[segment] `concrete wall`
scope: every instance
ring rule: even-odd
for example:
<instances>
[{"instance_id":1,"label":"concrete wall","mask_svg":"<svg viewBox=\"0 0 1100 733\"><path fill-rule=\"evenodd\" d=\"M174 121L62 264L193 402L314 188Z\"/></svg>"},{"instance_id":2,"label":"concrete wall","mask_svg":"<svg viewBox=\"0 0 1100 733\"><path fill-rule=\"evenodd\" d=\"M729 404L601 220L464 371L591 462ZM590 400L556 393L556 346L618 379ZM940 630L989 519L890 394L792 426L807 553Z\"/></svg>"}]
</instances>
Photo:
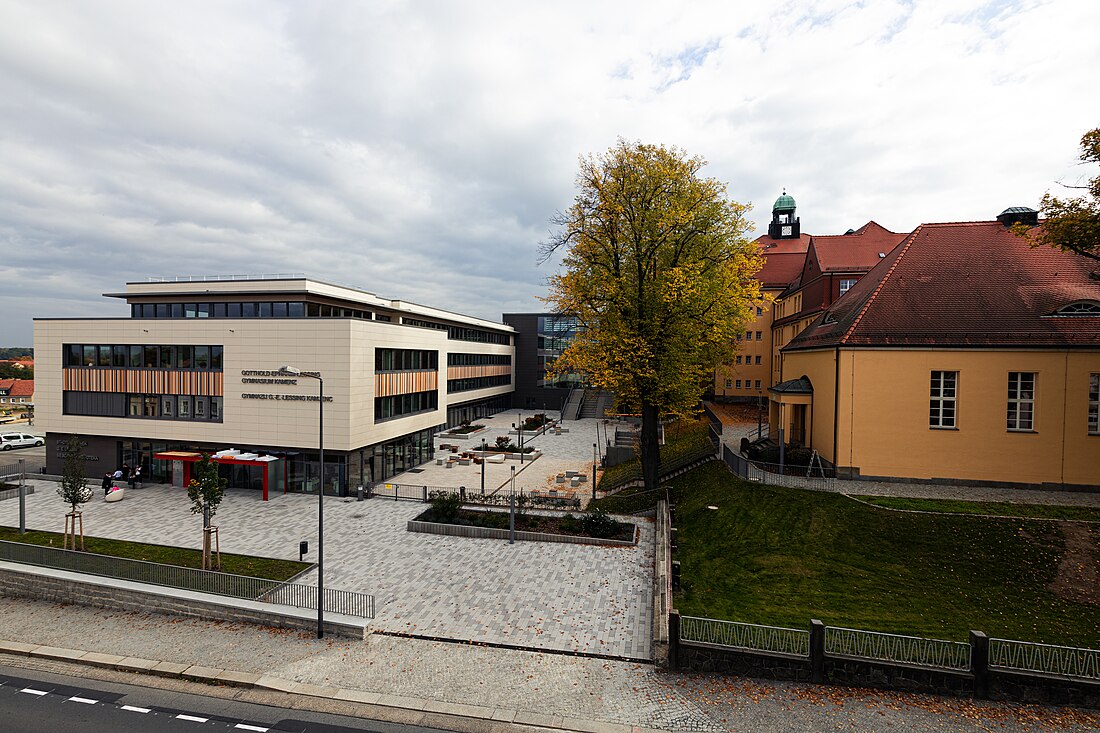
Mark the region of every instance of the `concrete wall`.
<instances>
[{"instance_id":1,"label":"concrete wall","mask_svg":"<svg viewBox=\"0 0 1100 733\"><path fill-rule=\"evenodd\" d=\"M149 612L294 629L317 630L316 611L148 585L127 581L83 575L65 571L0 562L0 594L61 603L71 603L119 610ZM359 639L366 638L367 620L336 614L326 614L325 631L329 634Z\"/></svg>"}]
</instances>

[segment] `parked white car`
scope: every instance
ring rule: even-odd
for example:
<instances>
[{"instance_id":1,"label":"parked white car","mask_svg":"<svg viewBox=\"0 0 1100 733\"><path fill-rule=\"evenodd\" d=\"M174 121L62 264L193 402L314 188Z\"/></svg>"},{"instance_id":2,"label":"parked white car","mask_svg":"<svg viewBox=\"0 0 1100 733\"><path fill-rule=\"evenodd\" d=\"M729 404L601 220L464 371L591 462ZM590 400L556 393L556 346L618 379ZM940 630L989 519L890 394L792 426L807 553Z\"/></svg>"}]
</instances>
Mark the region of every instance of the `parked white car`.
<instances>
[{"instance_id":1,"label":"parked white car","mask_svg":"<svg viewBox=\"0 0 1100 733\"><path fill-rule=\"evenodd\" d=\"M44 445L44 438L30 434L18 433L5 433L0 435L0 449L6 451L15 448L38 446Z\"/></svg>"}]
</instances>

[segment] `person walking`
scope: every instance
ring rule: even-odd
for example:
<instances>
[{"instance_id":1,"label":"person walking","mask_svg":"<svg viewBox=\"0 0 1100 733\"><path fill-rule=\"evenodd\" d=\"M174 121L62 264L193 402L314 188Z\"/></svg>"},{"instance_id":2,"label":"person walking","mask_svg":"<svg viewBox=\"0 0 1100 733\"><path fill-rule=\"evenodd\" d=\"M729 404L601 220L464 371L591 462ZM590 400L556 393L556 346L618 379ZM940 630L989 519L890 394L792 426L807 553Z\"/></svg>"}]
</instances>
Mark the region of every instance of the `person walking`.
<instances>
[{"instance_id":1,"label":"person walking","mask_svg":"<svg viewBox=\"0 0 1100 733\"><path fill-rule=\"evenodd\" d=\"M105 473L101 485L104 492L105 497L109 492L113 482L113 473Z\"/></svg>"}]
</instances>

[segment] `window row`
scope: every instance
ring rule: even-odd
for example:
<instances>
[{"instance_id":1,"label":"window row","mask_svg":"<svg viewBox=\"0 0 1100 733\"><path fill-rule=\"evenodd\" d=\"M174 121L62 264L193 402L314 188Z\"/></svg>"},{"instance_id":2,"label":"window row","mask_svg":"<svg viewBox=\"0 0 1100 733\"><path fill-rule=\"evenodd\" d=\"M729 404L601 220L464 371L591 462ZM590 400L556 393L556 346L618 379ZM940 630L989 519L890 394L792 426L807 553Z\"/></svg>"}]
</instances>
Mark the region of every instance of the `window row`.
<instances>
[{"instance_id":1,"label":"window row","mask_svg":"<svg viewBox=\"0 0 1100 733\"><path fill-rule=\"evenodd\" d=\"M447 380L447 389L449 393L473 390L499 386L503 386L511 384L511 375L494 375L490 376Z\"/></svg>"},{"instance_id":2,"label":"window row","mask_svg":"<svg viewBox=\"0 0 1100 733\"><path fill-rule=\"evenodd\" d=\"M447 360L448 366L486 366L495 365L500 366L507 365L511 366L512 360L511 355L455 353L449 353Z\"/></svg>"},{"instance_id":3,"label":"window row","mask_svg":"<svg viewBox=\"0 0 1100 733\"><path fill-rule=\"evenodd\" d=\"M471 328L455 326L448 326L448 338L454 340L460 340L485 343L492 343L504 345L509 345L511 342L511 334L493 332Z\"/></svg>"},{"instance_id":4,"label":"window row","mask_svg":"<svg viewBox=\"0 0 1100 733\"><path fill-rule=\"evenodd\" d=\"M388 419L438 409L438 394L436 390L422 392L375 398L375 422Z\"/></svg>"},{"instance_id":5,"label":"window row","mask_svg":"<svg viewBox=\"0 0 1100 733\"><path fill-rule=\"evenodd\" d=\"M63 365L69 367L105 367L183 369L206 371L220 371L223 367L223 347L219 345L192 346L188 345L110 345L64 344L63 349Z\"/></svg>"},{"instance_id":6,"label":"window row","mask_svg":"<svg viewBox=\"0 0 1100 733\"><path fill-rule=\"evenodd\" d=\"M64 391L63 396L63 413L69 415L136 418L193 421L221 422L223 413L223 398L206 396L108 393L100 392Z\"/></svg>"},{"instance_id":7,"label":"window row","mask_svg":"<svg viewBox=\"0 0 1100 733\"><path fill-rule=\"evenodd\" d=\"M729 379L725 379L725 388L729 389L733 388L738 389L742 389L742 382L744 389L751 389L760 390L762 384L761 380L755 380L755 386L753 386L753 380L746 379L744 380L739 379L735 380Z\"/></svg>"},{"instance_id":8,"label":"window row","mask_svg":"<svg viewBox=\"0 0 1100 733\"><path fill-rule=\"evenodd\" d=\"M754 332L750 330L745 332L743 336L744 340L750 341L754 339ZM763 340L763 331L755 331L755 340L759 341ZM737 340L742 340L742 334L737 334Z\"/></svg>"},{"instance_id":9,"label":"window row","mask_svg":"<svg viewBox=\"0 0 1100 733\"><path fill-rule=\"evenodd\" d=\"M738 366L742 364L749 365L754 364L759 366L762 362L762 355L755 355L755 363L753 360L754 356L750 355L743 356L739 355L735 357L735 362Z\"/></svg>"},{"instance_id":10,"label":"window row","mask_svg":"<svg viewBox=\"0 0 1100 733\"><path fill-rule=\"evenodd\" d=\"M1006 403L1006 430L1017 432L1030 432L1035 430L1035 419L1037 372L1008 372ZM957 428L958 371L941 371L933 370L930 378L929 427L952 429ZM1091 374L1089 383L1087 432L1091 435L1100 435L1100 374Z\"/></svg>"},{"instance_id":11,"label":"window row","mask_svg":"<svg viewBox=\"0 0 1100 733\"><path fill-rule=\"evenodd\" d=\"M137 319L178 318L291 318L314 317L344 317L371 320L372 313L365 310L297 301L257 301L251 302L207 303L131 303L131 317Z\"/></svg>"},{"instance_id":12,"label":"window row","mask_svg":"<svg viewBox=\"0 0 1100 733\"><path fill-rule=\"evenodd\" d=\"M397 349L375 348L375 371L398 371L421 370L438 370L438 352L433 350Z\"/></svg>"},{"instance_id":13,"label":"window row","mask_svg":"<svg viewBox=\"0 0 1100 733\"><path fill-rule=\"evenodd\" d=\"M421 320L407 317L402 317L402 324L412 326L424 328L429 328L437 330L448 330L446 324Z\"/></svg>"}]
</instances>

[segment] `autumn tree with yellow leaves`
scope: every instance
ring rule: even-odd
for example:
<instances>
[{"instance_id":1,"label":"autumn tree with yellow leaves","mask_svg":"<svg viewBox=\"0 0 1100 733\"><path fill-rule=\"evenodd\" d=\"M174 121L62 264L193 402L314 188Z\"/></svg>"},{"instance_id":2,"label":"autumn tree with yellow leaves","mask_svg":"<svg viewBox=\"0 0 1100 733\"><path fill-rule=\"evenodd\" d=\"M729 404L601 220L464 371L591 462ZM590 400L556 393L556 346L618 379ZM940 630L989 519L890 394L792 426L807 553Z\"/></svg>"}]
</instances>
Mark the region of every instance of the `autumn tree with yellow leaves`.
<instances>
[{"instance_id":1,"label":"autumn tree with yellow leaves","mask_svg":"<svg viewBox=\"0 0 1100 733\"><path fill-rule=\"evenodd\" d=\"M706 161L682 150L621 140L604 154L581 157L577 182L578 192L572 206L553 220L558 230L540 249L541 262L560 254L562 271L549 278L550 292L547 301L557 312L575 315L582 324L575 339L552 365L556 373L583 372L593 385L615 392L619 406L642 415L641 459L646 490L657 488L659 467L658 425L661 414L681 414L696 407L716 365L729 361L737 338L752 317L752 304L761 300L760 284L754 277L764 262L756 246L746 238L748 206L727 199L725 183L699 175Z\"/></svg>"}]
</instances>

